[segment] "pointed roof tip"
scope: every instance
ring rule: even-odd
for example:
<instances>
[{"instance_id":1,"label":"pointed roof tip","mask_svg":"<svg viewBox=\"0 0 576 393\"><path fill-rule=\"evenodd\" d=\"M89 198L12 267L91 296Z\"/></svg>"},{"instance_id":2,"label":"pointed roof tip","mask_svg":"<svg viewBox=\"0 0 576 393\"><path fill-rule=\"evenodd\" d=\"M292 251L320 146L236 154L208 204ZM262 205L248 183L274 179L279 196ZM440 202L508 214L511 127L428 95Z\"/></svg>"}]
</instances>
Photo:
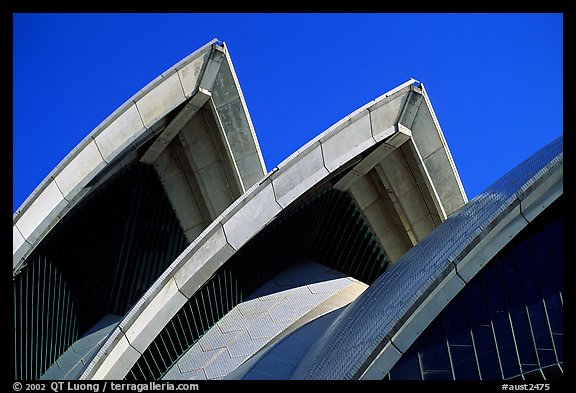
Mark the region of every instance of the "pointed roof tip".
<instances>
[{"instance_id":1,"label":"pointed roof tip","mask_svg":"<svg viewBox=\"0 0 576 393\"><path fill-rule=\"evenodd\" d=\"M423 83L416 79L412 77L409 79L409 83L410 81L414 86L419 87L423 85Z\"/></svg>"}]
</instances>

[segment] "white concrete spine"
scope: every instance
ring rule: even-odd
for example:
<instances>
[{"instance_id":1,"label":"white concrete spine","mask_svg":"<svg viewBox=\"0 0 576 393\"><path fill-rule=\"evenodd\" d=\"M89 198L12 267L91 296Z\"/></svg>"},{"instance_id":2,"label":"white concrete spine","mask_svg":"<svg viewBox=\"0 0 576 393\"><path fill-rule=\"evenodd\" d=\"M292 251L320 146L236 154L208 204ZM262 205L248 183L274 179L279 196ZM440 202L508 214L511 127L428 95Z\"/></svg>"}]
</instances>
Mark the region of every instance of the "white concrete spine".
<instances>
[{"instance_id":1,"label":"white concrete spine","mask_svg":"<svg viewBox=\"0 0 576 393\"><path fill-rule=\"evenodd\" d=\"M324 164L320 142L311 146L305 151L301 152L298 159L285 166L280 176L273 174L271 177L277 201L284 208L321 180L326 177L329 173Z\"/></svg>"},{"instance_id":2,"label":"white concrete spine","mask_svg":"<svg viewBox=\"0 0 576 393\"><path fill-rule=\"evenodd\" d=\"M186 99L177 73L172 73L171 75L164 77L162 82L144 95L135 102L146 129L150 127L157 121L163 117Z\"/></svg>"},{"instance_id":3,"label":"white concrete spine","mask_svg":"<svg viewBox=\"0 0 576 393\"><path fill-rule=\"evenodd\" d=\"M368 111L363 111L338 126L327 135L320 139L325 165L327 169L331 172L376 143L372 137L372 133Z\"/></svg>"},{"instance_id":4,"label":"white concrete spine","mask_svg":"<svg viewBox=\"0 0 576 393\"><path fill-rule=\"evenodd\" d=\"M24 257L27 255L27 252L21 253L20 248L24 247L28 248L27 244L32 244L38 241L52 226L53 221L67 202L58 187L55 181L51 180L47 185L28 206L24 214L21 214L15 225L20 233L26 241L21 243L16 252ZM13 268L17 268L22 260L13 258Z\"/></svg>"},{"instance_id":5,"label":"white concrete spine","mask_svg":"<svg viewBox=\"0 0 576 393\"><path fill-rule=\"evenodd\" d=\"M127 147L145 131L145 127L141 117L135 104L131 104L115 118L110 121L98 134L93 137L105 161L109 164L123 150Z\"/></svg>"},{"instance_id":6,"label":"white concrete spine","mask_svg":"<svg viewBox=\"0 0 576 393\"><path fill-rule=\"evenodd\" d=\"M255 189L250 198L243 199L234 210L224 217L223 225L225 234L229 244L237 250L251 238L255 235L281 211L282 207L277 203L271 181L267 179Z\"/></svg>"},{"instance_id":7,"label":"white concrete spine","mask_svg":"<svg viewBox=\"0 0 576 393\"><path fill-rule=\"evenodd\" d=\"M235 251L228 243L221 225L217 224L213 228L196 246L194 251L174 275L175 281L180 290L187 298L191 298L196 292L216 271L221 266L232 256Z\"/></svg>"},{"instance_id":8,"label":"white concrete spine","mask_svg":"<svg viewBox=\"0 0 576 393\"><path fill-rule=\"evenodd\" d=\"M175 279L171 277L150 301L133 321L126 329L125 334L128 341L138 352L143 353L151 342L182 306L186 303L187 299L178 289Z\"/></svg>"},{"instance_id":9,"label":"white concrete spine","mask_svg":"<svg viewBox=\"0 0 576 393\"><path fill-rule=\"evenodd\" d=\"M393 134L399 119L401 111L405 103L409 90L404 89L400 90L376 103L369 108L371 125L373 136L376 142L379 142Z\"/></svg>"},{"instance_id":10,"label":"white concrete spine","mask_svg":"<svg viewBox=\"0 0 576 393\"><path fill-rule=\"evenodd\" d=\"M77 154L69 164L65 166L59 174L54 179L62 193L67 200L74 197L106 164L97 146L95 141L92 140Z\"/></svg>"},{"instance_id":11,"label":"white concrete spine","mask_svg":"<svg viewBox=\"0 0 576 393\"><path fill-rule=\"evenodd\" d=\"M199 85L200 78L202 74L206 62L209 56L209 53L206 53L201 56L188 63L176 68L176 71L180 79L184 93L186 97L191 97L194 92L198 89Z\"/></svg>"},{"instance_id":12,"label":"white concrete spine","mask_svg":"<svg viewBox=\"0 0 576 393\"><path fill-rule=\"evenodd\" d=\"M24 250L24 244L26 241L18 229L16 225L14 225L13 228L13 252L14 260L16 261L20 261L23 256Z\"/></svg>"},{"instance_id":13,"label":"white concrete spine","mask_svg":"<svg viewBox=\"0 0 576 393\"><path fill-rule=\"evenodd\" d=\"M393 366L401 357L402 353L398 351L390 341L384 346L384 348L360 377L359 379L364 380L382 380L385 376L385 372L382 370L390 370Z\"/></svg>"},{"instance_id":14,"label":"white concrete spine","mask_svg":"<svg viewBox=\"0 0 576 393\"><path fill-rule=\"evenodd\" d=\"M140 353L130 345L124 334L121 334L116 337L115 343L111 346L111 350L108 355L99 366L92 377L95 380L122 380L129 371L136 360L140 357Z\"/></svg>"}]
</instances>

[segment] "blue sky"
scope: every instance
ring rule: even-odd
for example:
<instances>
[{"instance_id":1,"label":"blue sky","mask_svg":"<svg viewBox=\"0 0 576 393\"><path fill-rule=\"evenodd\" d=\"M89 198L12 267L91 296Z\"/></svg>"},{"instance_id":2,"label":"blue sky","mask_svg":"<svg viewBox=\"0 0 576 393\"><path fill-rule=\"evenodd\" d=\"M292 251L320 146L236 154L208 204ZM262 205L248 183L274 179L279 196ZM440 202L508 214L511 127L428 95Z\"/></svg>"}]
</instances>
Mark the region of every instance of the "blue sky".
<instances>
[{"instance_id":1,"label":"blue sky","mask_svg":"<svg viewBox=\"0 0 576 393\"><path fill-rule=\"evenodd\" d=\"M13 14L13 212L17 209L45 177L73 148L118 107L157 76L214 37L226 42L250 113L268 171L308 141L356 109L412 77L424 83L447 141L468 197L472 198L525 158L563 133L563 15L550 13L488 14L199 14Z\"/></svg>"}]
</instances>

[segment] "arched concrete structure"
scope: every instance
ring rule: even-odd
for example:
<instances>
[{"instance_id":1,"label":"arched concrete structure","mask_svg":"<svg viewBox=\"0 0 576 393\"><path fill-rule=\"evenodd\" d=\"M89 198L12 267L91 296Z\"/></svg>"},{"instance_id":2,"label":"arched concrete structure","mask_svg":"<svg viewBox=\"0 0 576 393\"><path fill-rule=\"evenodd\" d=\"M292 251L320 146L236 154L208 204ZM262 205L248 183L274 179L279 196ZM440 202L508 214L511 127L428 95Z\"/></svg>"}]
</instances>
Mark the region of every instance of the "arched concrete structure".
<instances>
[{"instance_id":1,"label":"arched concrete structure","mask_svg":"<svg viewBox=\"0 0 576 393\"><path fill-rule=\"evenodd\" d=\"M165 186L171 199L182 199L182 194L195 192L197 199L203 199L206 221L210 221L232 201L262 177L266 171L263 159L234 69L226 47L220 41L212 40L165 72L128 100L98 126L63 159L26 200L13 216L13 275L17 274L26 258L59 221L78 203L128 162L135 159L134 155L137 150L154 140L141 157L137 157L143 162L155 165L161 177L166 178ZM223 162L222 166L230 196L214 208L206 196L220 193L210 189L185 191L179 185L191 179L185 173L195 173L196 188L202 188L202 169L210 167L200 167L188 158L190 168L184 166L179 177L174 174L174 164L169 162L168 154L163 154L170 143L180 134L184 144L195 145L183 130L202 108L209 110L213 117L210 133L218 136L220 140L214 148L218 160ZM190 212L175 210L185 227ZM203 176L221 176L212 172ZM193 238L200 232L196 230L189 238Z\"/></svg>"},{"instance_id":2,"label":"arched concrete structure","mask_svg":"<svg viewBox=\"0 0 576 393\"><path fill-rule=\"evenodd\" d=\"M67 214L130 164L140 162L153 167L172 206L189 245L133 306L107 338L81 375L82 379L122 379L167 323L207 280L241 248L281 214L294 208L325 188L333 188L350 194L392 263L397 260L467 201L460 179L424 86L412 79L377 98L338 122L297 151L267 174L253 127L226 46L214 39L158 77L119 108L84 139L49 175L13 215L13 276L18 276L26 267L27 259Z\"/></svg>"},{"instance_id":3,"label":"arched concrete structure","mask_svg":"<svg viewBox=\"0 0 576 393\"><path fill-rule=\"evenodd\" d=\"M400 242L402 237L417 241L467 200L450 155L424 89L410 80L349 115L307 144L271 171L233 203L177 258L125 317L110 336L82 375L81 379L122 379L156 336L191 296L238 250L265 227L281 212L322 184L328 184L341 190L350 190L369 221L375 223L375 231L383 241L385 250L393 250L393 242ZM385 231L376 226L385 211L393 211L399 218ZM376 187L385 188L366 176L375 176L376 180L396 176L396 180L386 184L386 192L379 194ZM364 180L369 180L369 185L377 191L371 193L353 189ZM401 171L403 167L414 170L418 179L404 176ZM426 225L417 230L418 223ZM371 201L365 202L366 197L372 197Z\"/></svg>"}]
</instances>

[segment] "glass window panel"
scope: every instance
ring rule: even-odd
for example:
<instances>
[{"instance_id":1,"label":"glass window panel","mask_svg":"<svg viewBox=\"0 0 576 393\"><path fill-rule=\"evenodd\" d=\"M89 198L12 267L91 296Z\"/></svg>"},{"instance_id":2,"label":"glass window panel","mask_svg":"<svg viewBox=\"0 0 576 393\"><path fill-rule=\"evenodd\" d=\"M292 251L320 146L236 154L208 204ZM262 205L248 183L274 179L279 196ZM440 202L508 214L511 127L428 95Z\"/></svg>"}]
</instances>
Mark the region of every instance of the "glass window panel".
<instances>
[{"instance_id":1,"label":"glass window panel","mask_svg":"<svg viewBox=\"0 0 576 393\"><path fill-rule=\"evenodd\" d=\"M465 296L457 295L441 313L444 322L444 326L449 345L472 345L472 340L470 330L470 328L466 314L463 310L466 310Z\"/></svg>"},{"instance_id":2,"label":"glass window panel","mask_svg":"<svg viewBox=\"0 0 576 393\"><path fill-rule=\"evenodd\" d=\"M528 320L522 288L518 266L515 262L515 253L506 253L504 257L500 260L500 269L502 282L505 283L504 288L515 338L517 343L518 351L521 363L523 366L523 371L530 370L537 362L534 344Z\"/></svg>"},{"instance_id":3,"label":"glass window panel","mask_svg":"<svg viewBox=\"0 0 576 393\"><path fill-rule=\"evenodd\" d=\"M562 362L564 360L563 355L563 334L561 333L557 333L553 334L553 336L554 341L557 355L558 357L558 361Z\"/></svg>"},{"instance_id":4,"label":"glass window panel","mask_svg":"<svg viewBox=\"0 0 576 393\"><path fill-rule=\"evenodd\" d=\"M547 301L548 304L561 307L560 297L558 296L559 289L554 271L551 267L551 255L544 228L541 229L532 234L532 240L531 247L534 258L534 265L535 271L539 280L541 294Z\"/></svg>"},{"instance_id":5,"label":"glass window panel","mask_svg":"<svg viewBox=\"0 0 576 393\"><path fill-rule=\"evenodd\" d=\"M488 264L481 272L481 279L483 284L486 302L491 316L492 318L497 315L507 315L507 308L501 282L500 281L500 276L497 263L499 259L494 259L493 262Z\"/></svg>"},{"instance_id":6,"label":"glass window panel","mask_svg":"<svg viewBox=\"0 0 576 393\"><path fill-rule=\"evenodd\" d=\"M510 378L520 373L520 367L518 357L514 343L511 338L506 344L499 346L499 356L501 361L503 374L505 379Z\"/></svg>"},{"instance_id":7,"label":"glass window panel","mask_svg":"<svg viewBox=\"0 0 576 393\"><path fill-rule=\"evenodd\" d=\"M546 306L548 313L548 318L551 328L553 334L562 333L563 331L563 307L549 307L547 303Z\"/></svg>"},{"instance_id":8,"label":"glass window panel","mask_svg":"<svg viewBox=\"0 0 576 393\"><path fill-rule=\"evenodd\" d=\"M536 303L541 297L538 282L533 267L533 260L529 245L529 240L527 237L517 244L515 248L515 254L518 272L519 272L520 283L523 291L523 296L526 304Z\"/></svg>"},{"instance_id":9,"label":"glass window panel","mask_svg":"<svg viewBox=\"0 0 576 393\"><path fill-rule=\"evenodd\" d=\"M523 310L525 305L522 295L522 291L515 262L514 264L514 252L505 252L500 258L499 265L500 273L507 304L510 312L517 310Z\"/></svg>"},{"instance_id":10,"label":"glass window panel","mask_svg":"<svg viewBox=\"0 0 576 393\"><path fill-rule=\"evenodd\" d=\"M504 347L513 343L513 338L509 316L503 292L499 274L497 263L492 263L485 268L482 272L482 280L484 285L487 303L489 308L497 344L500 350ZM503 371L508 375L519 372L519 367L516 354L514 349L513 353L506 352L503 354L501 353Z\"/></svg>"},{"instance_id":11,"label":"glass window panel","mask_svg":"<svg viewBox=\"0 0 576 393\"><path fill-rule=\"evenodd\" d=\"M549 248L551 254L552 262L556 275L557 280L557 284L562 292L563 290L563 236L562 223L560 218L547 226L546 231Z\"/></svg>"},{"instance_id":12,"label":"glass window panel","mask_svg":"<svg viewBox=\"0 0 576 393\"><path fill-rule=\"evenodd\" d=\"M520 336L516 335L516 341L519 355L522 366L523 372L526 372L538 367L534 344L533 340L531 336Z\"/></svg>"},{"instance_id":13,"label":"glass window panel","mask_svg":"<svg viewBox=\"0 0 576 393\"><path fill-rule=\"evenodd\" d=\"M499 363L495 347L494 337L489 315L486 306L481 280L475 279L468 284L465 291L467 303L467 313L470 321L472 333L478 358L479 365L482 379L501 379L501 375Z\"/></svg>"},{"instance_id":14,"label":"glass window panel","mask_svg":"<svg viewBox=\"0 0 576 393\"><path fill-rule=\"evenodd\" d=\"M450 346L450 352L452 359L455 377L456 380L479 380L478 368L475 357L474 348L470 345Z\"/></svg>"},{"instance_id":15,"label":"glass window panel","mask_svg":"<svg viewBox=\"0 0 576 393\"><path fill-rule=\"evenodd\" d=\"M520 368L515 347L513 343L513 338L509 316L501 283L497 264L493 263L486 267L482 272L482 278L485 289L486 297L491 316L503 373L505 378L509 378L520 373Z\"/></svg>"},{"instance_id":16,"label":"glass window panel","mask_svg":"<svg viewBox=\"0 0 576 393\"><path fill-rule=\"evenodd\" d=\"M492 322L495 333L498 346L501 346L512 342L513 338L510 321L508 313L504 314L500 313L492 317Z\"/></svg>"},{"instance_id":17,"label":"glass window panel","mask_svg":"<svg viewBox=\"0 0 576 393\"><path fill-rule=\"evenodd\" d=\"M495 345L493 333L491 326L482 325L480 326L476 326L472 328L472 331L475 343L476 350L479 355L486 352L495 351L496 348Z\"/></svg>"},{"instance_id":18,"label":"glass window panel","mask_svg":"<svg viewBox=\"0 0 576 393\"><path fill-rule=\"evenodd\" d=\"M472 327L478 325L490 325L490 319L487 310L481 281L477 280L471 280L467 286L465 292L467 307L467 311L470 324Z\"/></svg>"},{"instance_id":19,"label":"glass window panel","mask_svg":"<svg viewBox=\"0 0 576 393\"><path fill-rule=\"evenodd\" d=\"M555 363L557 361L556 358L555 353L553 349L544 349L538 348L537 350L541 368L542 367L545 367Z\"/></svg>"},{"instance_id":20,"label":"glass window panel","mask_svg":"<svg viewBox=\"0 0 576 393\"><path fill-rule=\"evenodd\" d=\"M480 366L481 376L482 380L501 380L502 378L497 355L495 350L491 350L483 353L478 356L478 362Z\"/></svg>"},{"instance_id":21,"label":"glass window panel","mask_svg":"<svg viewBox=\"0 0 576 393\"><path fill-rule=\"evenodd\" d=\"M403 356L399 360L393 367L390 372L390 380L420 380L422 379L420 370L420 366L418 361L418 357L415 344L413 344Z\"/></svg>"},{"instance_id":22,"label":"glass window panel","mask_svg":"<svg viewBox=\"0 0 576 393\"><path fill-rule=\"evenodd\" d=\"M542 296L540 292L539 280L533 267L535 266L530 250L528 242L521 242L516 248L516 253L518 268L520 274L524 297L527 303L528 315L534 343L537 349L541 349L548 350L553 348L550 332L546 315L542 301ZM532 347L527 348L528 359L521 357L523 362L533 364L537 363L536 358L532 358ZM540 366L544 366L554 362L554 357L547 356L546 351L543 352L545 359L540 359ZM533 240L530 248L544 248L546 244L538 244Z\"/></svg>"},{"instance_id":23,"label":"glass window panel","mask_svg":"<svg viewBox=\"0 0 576 393\"><path fill-rule=\"evenodd\" d=\"M559 333L563 331L563 313L562 304L555 274L550 267L550 262L551 254L549 253L544 232L540 231L534 234L533 250L537 256L535 259L535 264L536 274L538 275L542 294L548 318L544 318L544 322L550 326L550 330L554 333ZM547 344L541 334L542 327L539 325L535 327L538 348L548 348ZM532 318L533 312L537 314L537 311L530 309L531 321L536 318Z\"/></svg>"},{"instance_id":24,"label":"glass window panel","mask_svg":"<svg viewBox=\"0 0 576 393\"><path fill-rule=\"evenodd\" d=\"M429 325L425 331L420 337L417 344L423 371L436 370L451 371L447 345L441 318L435 318L433 322Z\"/></svg>"},{"instance_id":25,"label":"glass window panel","mask_svg":"<svg viewBox=\"0 0 576 393\"><path fill-rule=\"evenodd\" d=\"M543 306L540 302L540 304L535 304L529 305L529 317L531 324L533 332L536 345L537 349L551 349L553 348L550 329L549 328L546 314Z\"/></svg>"}]
</instances>

